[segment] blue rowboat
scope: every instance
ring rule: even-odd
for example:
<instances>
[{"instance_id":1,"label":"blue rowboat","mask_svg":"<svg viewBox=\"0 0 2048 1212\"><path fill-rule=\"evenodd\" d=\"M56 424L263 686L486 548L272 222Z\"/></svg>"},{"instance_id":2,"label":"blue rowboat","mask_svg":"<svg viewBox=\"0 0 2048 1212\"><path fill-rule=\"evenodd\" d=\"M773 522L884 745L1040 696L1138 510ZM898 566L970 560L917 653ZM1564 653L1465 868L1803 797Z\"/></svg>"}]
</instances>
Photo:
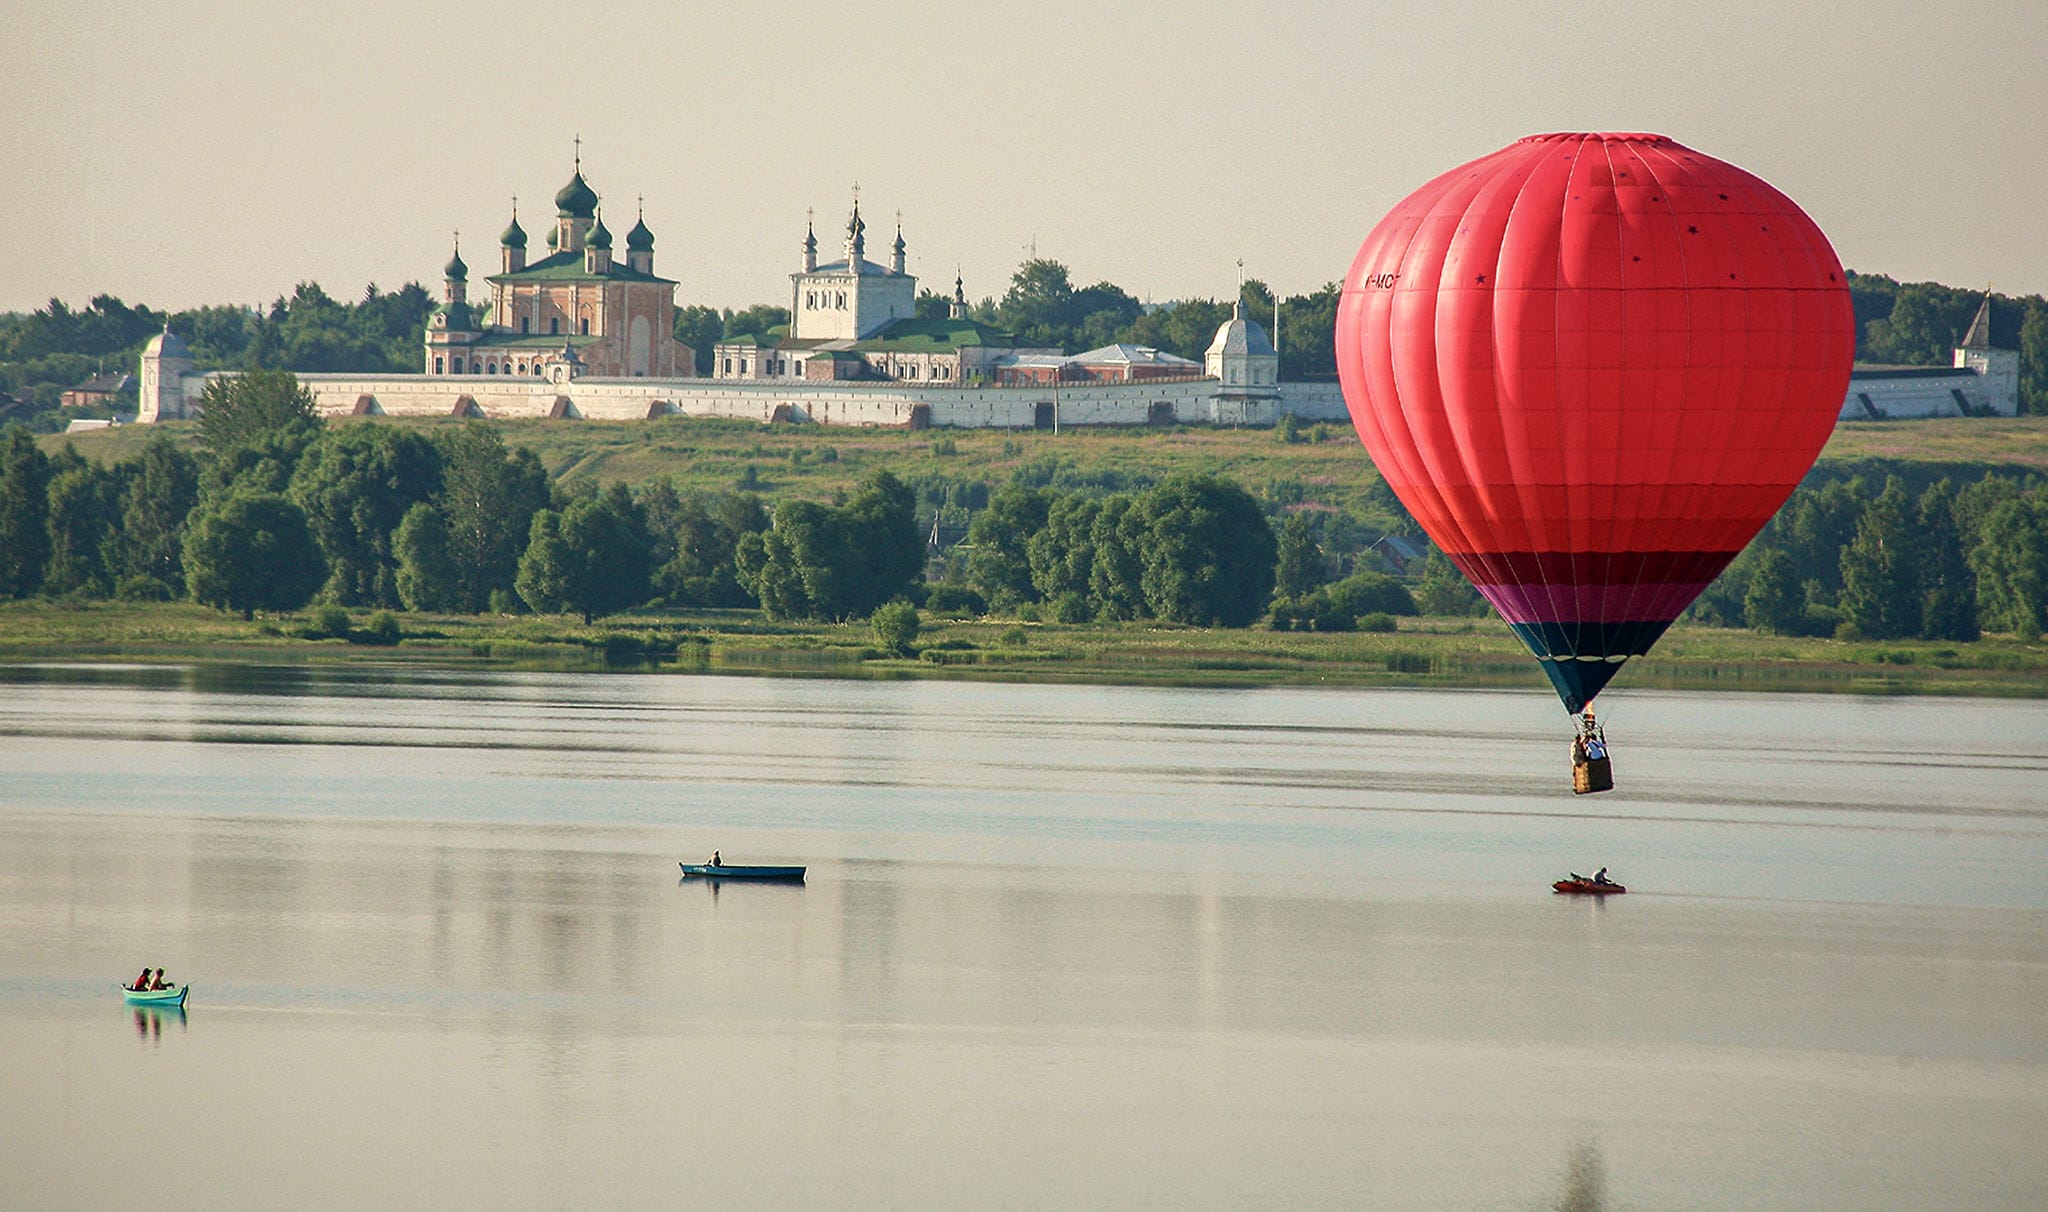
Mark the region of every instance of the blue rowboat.
<instances>
[{"instance_id":1,"label":"blue rowboat","mask_svg":"<svg viewBox=\"0 0 2048 1212\"><path fill-rule=\"evenodd\" d=\"M160 990L140 990L122 985L126 1003L142 1006L171 1007L182 1007L189 992L189 984L181 985L172 985Z\"/></svg>"},{"instance_id":2,"label":"blue rowboat","mask_svg":"<svg viewBox=\"0 0 2048 1212\"><path fill-rule=\"evenodd\" d=\"M762 882L803 882L807 868L803 866L717 865L679 863L683 875L716 879L747 880Z\"/></svg>"}]
</instances>

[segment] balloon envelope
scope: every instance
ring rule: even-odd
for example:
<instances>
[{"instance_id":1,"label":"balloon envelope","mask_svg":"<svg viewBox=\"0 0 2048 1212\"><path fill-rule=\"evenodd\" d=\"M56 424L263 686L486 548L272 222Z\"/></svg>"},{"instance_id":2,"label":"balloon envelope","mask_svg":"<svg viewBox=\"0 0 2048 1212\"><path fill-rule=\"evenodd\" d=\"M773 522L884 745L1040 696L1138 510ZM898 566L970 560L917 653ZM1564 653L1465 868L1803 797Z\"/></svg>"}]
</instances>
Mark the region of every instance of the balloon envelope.
<instances>
[{"instance_id":1,"label":"balloon envelope","mask_svg":"<svg viewBox=\"0 0 2048 1212\"><path fill-rule=\"evenodd\" d=\"M1344 283L1336 329L1338 372L1355 427L1380 471L1414 517L1537 656L1568 710L1582 710L1630 656L1643 654L1781 506L1827 442L1843 400L1854 352L1853 316L1843 271L1824 234L1791 200L1756 176L1655 134L1536 135L1439 176L1398 204L1367 237Z\"/></svg>"}]
</instances>

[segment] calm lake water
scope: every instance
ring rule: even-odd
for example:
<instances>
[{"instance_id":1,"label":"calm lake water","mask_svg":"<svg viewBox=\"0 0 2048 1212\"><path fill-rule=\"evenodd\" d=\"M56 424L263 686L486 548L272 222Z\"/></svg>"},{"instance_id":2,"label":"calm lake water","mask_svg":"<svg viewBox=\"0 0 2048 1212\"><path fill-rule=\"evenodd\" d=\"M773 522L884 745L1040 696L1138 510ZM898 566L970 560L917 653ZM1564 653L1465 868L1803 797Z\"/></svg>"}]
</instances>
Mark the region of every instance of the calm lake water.
<instances>
[{"instance_id":1,"label":"calm lake water","mask_svg":"<svg viewBox=\"0 0 2048 1212\"><path fill-rule=\"evenodd\" d=\"M191 1207L1242 1207L1539 1208L1997 1208L2048 1207L2048 702L1610 692L1603 701L1620 790L1597 798L1568 794L1567 722L1548 692L1221 691L712 677L44 666L0 671L0 1206L98 1208L135 1196ZM677 877L716 846L728 861L809 863L806 886L711 886ZM113 986L148 961L195 985L186 1014L133 1011ZM1550 894L1550 880L1607 864L1632 892L1602 905Z\"/></svg>"}]
</instances>

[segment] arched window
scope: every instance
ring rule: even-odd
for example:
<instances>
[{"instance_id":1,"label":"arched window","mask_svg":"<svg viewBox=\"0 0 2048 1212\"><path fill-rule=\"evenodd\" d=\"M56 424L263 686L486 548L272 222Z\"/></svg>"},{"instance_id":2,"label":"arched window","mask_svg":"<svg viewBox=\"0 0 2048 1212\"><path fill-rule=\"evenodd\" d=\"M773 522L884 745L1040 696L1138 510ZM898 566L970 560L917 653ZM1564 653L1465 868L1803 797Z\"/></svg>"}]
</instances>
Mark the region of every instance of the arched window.
<instances>
[{"instance_id":1,"label":"arched window","mask_svg":"<svg viewBox=\"0 0 2048 1212\"><path fill-rule=\"evenodd\" d=\"M589 317L585 316L580 321L580 335L588 335L590 331L590 322Z\"/></svg>"},{"instance_id":2,"label":"arched window","mask_svg":"<svg viewBox=\"0 0 2048 1212\"><path fill-rule=\"evenodd\" d=\"M452 360L452 373L459 375L463 373L463 358L457 357Z\"/></svg>"},{"instance_id":3,"label":"arched window","mask_svg":"<svg viewBox=\"0 0 2048 1212\"><path fill-rule=\"evenodd\" d=\"M519 321L519 332L523 335L529 333L530 317L522 316Z\"/></svg>"},{"instance_id":4,"label":"arched window","mask_svg":"<svg viewBox=\"0 0 2048 1212\"><path fill-rule=\"evenodd\" d=\"M551 316L549 320L549 333L552 335L559 335L561 321L559 316Z\"/></svg>"},{"instance_id":5,"label":"arched window","mask_svg":"<svg viewBox=\"0 0 2048 1212\"><path fill-rule=\"evenodd\" d=\"M435 374L439 375L445 373L445 359L437 357L435 360Z\"/></svg>"},{"instance_id":6,"label":"arched window","mask_svg":"<svg viewBox=\"0 0 2048 1212\"><path fill-rule=\"evenodd\" d=\"M494 361L487 364L486 373L494 376L497 372L497 366Z\"/></svg>"}]
</instances>

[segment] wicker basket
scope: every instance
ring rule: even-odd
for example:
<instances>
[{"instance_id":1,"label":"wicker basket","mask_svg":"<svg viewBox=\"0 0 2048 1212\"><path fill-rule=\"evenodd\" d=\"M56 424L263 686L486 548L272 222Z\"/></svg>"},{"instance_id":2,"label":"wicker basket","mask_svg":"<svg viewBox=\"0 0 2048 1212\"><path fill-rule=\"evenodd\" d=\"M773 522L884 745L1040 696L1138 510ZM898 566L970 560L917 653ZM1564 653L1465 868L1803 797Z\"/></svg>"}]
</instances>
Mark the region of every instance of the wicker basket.
<instances>
[{"instance_id":1,"label":"wicker basket","mask_svg":"<svg viewBox=\"0 0 2048 1212\"><path fill-rule=\"evenodd\" d=\"M1573 772L1573 789L1575 794L1589 794L1613 790L1613 782L1610 757L1595 758L1574 763Z\"/></svg>"}]
</instances>

